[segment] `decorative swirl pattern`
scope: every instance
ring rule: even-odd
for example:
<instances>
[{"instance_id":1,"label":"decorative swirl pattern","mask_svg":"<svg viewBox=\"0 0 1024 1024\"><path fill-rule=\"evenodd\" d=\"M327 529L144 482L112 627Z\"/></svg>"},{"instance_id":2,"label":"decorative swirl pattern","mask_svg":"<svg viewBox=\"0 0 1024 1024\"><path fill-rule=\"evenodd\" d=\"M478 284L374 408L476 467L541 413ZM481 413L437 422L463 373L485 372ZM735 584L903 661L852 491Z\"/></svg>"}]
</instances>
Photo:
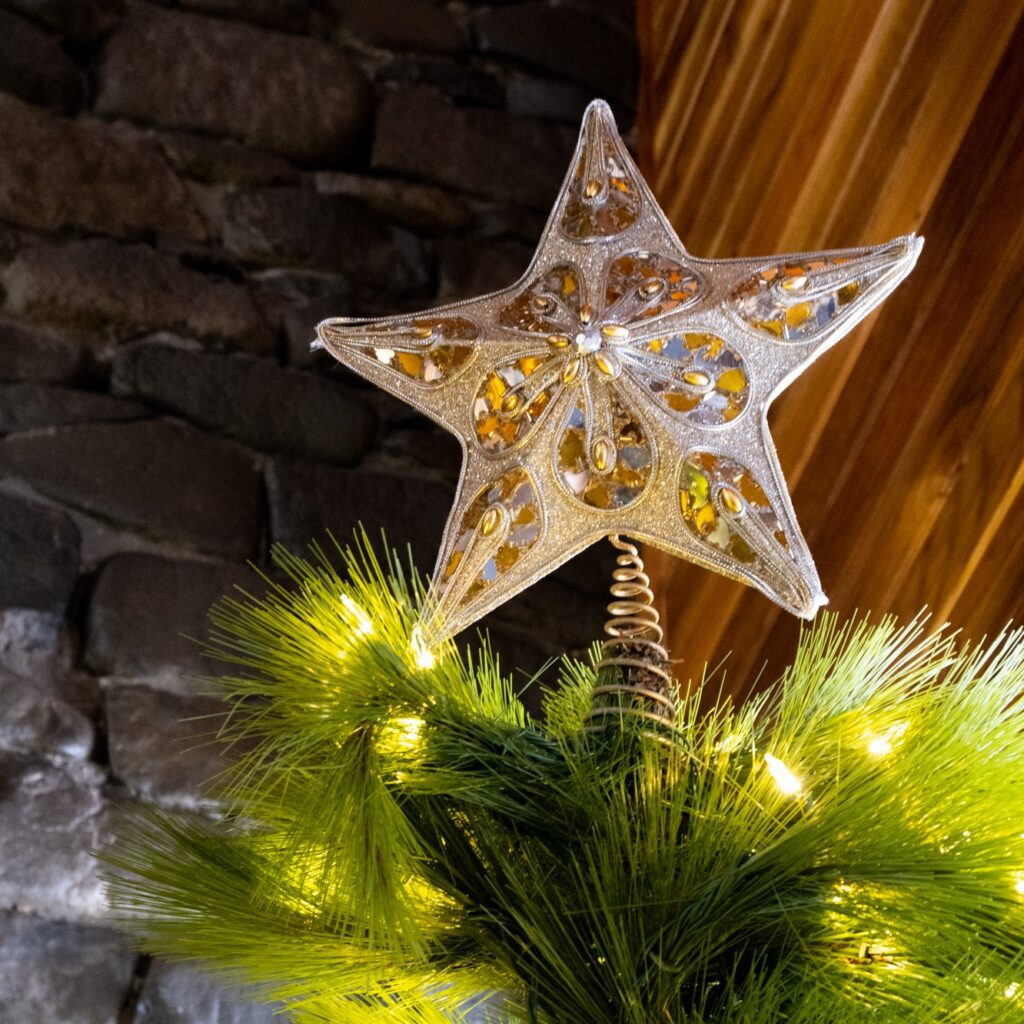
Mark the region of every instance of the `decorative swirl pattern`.
<instances>
[{"instance_id":1,"label":"decorative swirl pattern","mask_svg":"<svg viewBox=\"0 0 1024 1024\"><path fill-rule=\"evenodd\" d=\"M386 322L370 321L330 321L321 326L321 339L332 350L352 348L409 381L426 386L437 386L448 381L467 365L474 353L473 345L456 343L473 341L479 337L479 328L473 320L463 317L419 317L411 320Z\"/></svg>"}]
</instances>

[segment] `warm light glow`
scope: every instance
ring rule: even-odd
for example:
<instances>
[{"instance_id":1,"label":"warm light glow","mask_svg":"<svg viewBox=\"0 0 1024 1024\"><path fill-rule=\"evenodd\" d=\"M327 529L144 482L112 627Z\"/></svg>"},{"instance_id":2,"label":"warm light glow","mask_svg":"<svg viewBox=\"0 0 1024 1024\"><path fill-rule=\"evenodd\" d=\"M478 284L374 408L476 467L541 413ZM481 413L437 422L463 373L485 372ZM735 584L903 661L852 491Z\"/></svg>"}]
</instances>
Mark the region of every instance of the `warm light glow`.
<instances>
[{"instance_id":1,"label":"warm light glow","mask_svg":"<svg viewBox=\"0 0 1024 1024\"><path fill-rule=\"evenodd\" d=\"M381 728L379 746L391 752L410 751L416 748L420 744L422 730L424 723L423 719L416 717L402 717L388 720Z\"/></svg>"},{"instance_id":2,"label":"warm light glow","mask_svg":"<svg viewBox=\"0 0 1024 1024\"><path fill-rule=\"evenodd\" d=\"M742 736L737 733L732 733L724 738L716 747L716 751L724 754L728 754L734 752L739 749L742 743Z\"/></svg>"},{"instance_id":3,"label":"warm light glow","mask_svg":"<svg viewBox=\"0 0 1024 1024\"><path fill-rule=\"evenodd\" d=\"M411 638L411 646L416 666L421 669L426 670L432 669L436 663L436 659L434 655L427 646L424 640L419 626L415 626L412 631Z\"/></svg>"},{"instance_id":4,"label":"warm light glow","mask_svg":"<svg viewBox=\"0 0 1024 1024\"><path fill-rule=\"evenodd\" d=\"M771 754L765 754L765 761L774 780L779 789L783 794L791 796L799 794L803 789L803 784L800 778L794 774L786 764Z\"/></svg>"},{"instance_id":5,"label":"warm light glow","mask_svg":"<svg viewBox=\"0 0 1024 1024\"><path fill-rule=\"evenodd\" d=\"M342 593L340 599L343 606L355 622L355 625L358 632L364 635L368 635L372 633L374 628L372 621L364 609L354 600L349 595Z\"/></svg>"},{"instance_id":6,"label":"warm light glow","mask_svg":"<svg viewBox=\"0 0 1024 1024\"><path fill-rule=\"evenodd\" d=\"M880 734L868 733L867 751L871 756L881 758L891 754L895 746L902 738L907 729L908 722L900 722Z\"/></svg>"},{"instance_id":7,"label":"warm light glow","mask_svg":"<svg viewBox=\"0 0 1024 1024\"><path fill-rule=\"evenodd\" d=\"M892 746L890 740L885 736L876 736L869 741L868 746L868 752L875 757L884 757L892 752Z\"/></svg>"},{"instance_id":8,"label":"warm light glow","mask_svg":"<svg viewBox=\"0 0 1024 1024\"><path fill-rule=\"evenodd\" d=\"M1014 889L1017 894L1024 897L1024 871L1016 873L1014 877Z\"/></svg>"},{"instance_id":9,"label":"warm light glow","mask_svg":"<svg viewBox=\"0 0 1024 1024\"><path fill-rule=\"evenodd\" d=\"M1020 990L1020 984L1017 982L1011 982L1004 990L1004 997L1008 999L1014 999Z\"/></svg>"}]
</instances>

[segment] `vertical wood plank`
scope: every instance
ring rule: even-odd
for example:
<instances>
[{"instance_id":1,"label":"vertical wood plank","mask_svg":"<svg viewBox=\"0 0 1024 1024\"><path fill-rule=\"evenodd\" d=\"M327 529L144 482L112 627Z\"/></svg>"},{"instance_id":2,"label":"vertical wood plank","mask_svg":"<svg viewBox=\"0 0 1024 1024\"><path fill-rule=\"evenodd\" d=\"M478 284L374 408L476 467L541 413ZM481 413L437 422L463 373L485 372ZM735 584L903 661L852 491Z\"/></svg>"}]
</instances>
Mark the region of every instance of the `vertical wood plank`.
<instances>
[{"instance_id":1,"label":"vertical wood plank","mask_svg":"<svg viewBox=\"0 0 1024 1024\"><path fill-rule=\"evenodd\" d=\"M644 37L642 97L654 143L646 153L648 177L685 242L702 255L726 256L878 242L923 226L927 242L918 270L875 315L793 385L771 411L770 420L798 514L837 612L850 615L857 607L911 614L927 602L941 618L963 614L972 633L995 631L1009 615L1024 612L1024 561L1017 538L1024 532L1020 495L1024 484L1024 312L1024 2L949 4L935 0L901 0L761 3L747 0L723 5L691 5ZM799 625L754 591L656 552L647 552L672 650L695 670L729 651L730 691L745 691L760 665L787 659Z\"/></svg>"}]
</instances>

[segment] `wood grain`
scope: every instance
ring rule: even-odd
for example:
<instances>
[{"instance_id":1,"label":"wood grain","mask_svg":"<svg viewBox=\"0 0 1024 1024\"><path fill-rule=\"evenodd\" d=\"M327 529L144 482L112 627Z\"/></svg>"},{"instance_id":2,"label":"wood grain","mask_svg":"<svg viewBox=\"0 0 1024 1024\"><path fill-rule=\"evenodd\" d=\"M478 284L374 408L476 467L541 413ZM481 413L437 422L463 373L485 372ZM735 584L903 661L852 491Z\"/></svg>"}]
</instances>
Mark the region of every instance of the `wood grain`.
<instances>
[{"instance_id":1,"label":"wood grain","mask_svg":"<svg viewBox=\"0 0 1024 1024\"><path fill-rule=\"evenodd\" d=\"M643 61L639 137L647 177L687 247L703 256L726 257L878 243L916 229L927 239L917 270L876 313L790 387L772 408L769 419L796 508L833 608L845 617L863 609L909 616L928 605L935 624L949 619L971 639L995 632L1011 619L1024 623L1024 152L1024 0L873 0L734 0L669 4L640 0L639 33ZM695 673L728 654L728 691L743 695L766 664L769 678L789 658L800 624L756 592L658 552L647 552L672 650Z\"/></svg>"}]
</instances>

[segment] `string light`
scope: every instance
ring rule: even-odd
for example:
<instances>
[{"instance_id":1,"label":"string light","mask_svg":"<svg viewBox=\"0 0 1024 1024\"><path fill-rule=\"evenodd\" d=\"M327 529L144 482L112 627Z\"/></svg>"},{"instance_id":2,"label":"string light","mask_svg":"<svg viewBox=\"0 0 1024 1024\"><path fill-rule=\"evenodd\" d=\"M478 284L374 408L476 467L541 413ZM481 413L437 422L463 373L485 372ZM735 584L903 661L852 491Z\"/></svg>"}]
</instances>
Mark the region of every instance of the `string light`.
<instances>
[{"instance_id":1,"label":"string light","mask_svg":"<svg viewBox=\"0 0 1024 1024\"><path fill-rule=\"evenodd\" d=\"M729 754L734 752L739 749L743 741L743 737L738 733L732 733L727 736L718 743L715 748L716 751L723 754Z\"/></svg>"},{"instance_id":2,"label":"string light","mask_svg":"<svg viewBox=\"0 0 1024 1024\"><path fill-rule=\"evenodd\" d=\"M356 601L347 594L343 593L340 596L341 604L355 622L355 626L358 632L364 635L368 635L372 633L374 629L373 623L368 614Z\"/></svg>"},{"instance_id":3,"label":"string light","mask_svg":"<svg viewBox=\"0 0 1024 1024\"><path fill-rule=\"evenodd\" d=\"M394 753L402 751L411 751L417 748L420 744L424 720L418 717L401 717L388 720L381 729L379 745L382 749Z\"/></svg>"},{"instance_id":4,"label":"string light","mask_svg":"<svg viewBox=\"0 0 1024 1024\"><path fill-rule=\"evenodd\" d=\"M868 753L875 757L882 757L892 753L892 745L888 738L884 736L876 736L869 741L868 746Z\"/></svg>"},{"instance_id":5,"label":"string light","mask_svg":"<svg viewBox=\"0 0 1024 1024\"><path fill-rule=\"evenodd\" d=\"M413 627L411 635L411 646L416 666L423 670L430 670L436 665L436 659L424 640L419 625Z\"/></svg>"},{"instance_id":6,"label":"string light","mask_svg":"<svg viewBox=\"0 0 1024 1024\"><path fill-rule=\"evenodd\" d=\"M908 722L902 722L893 726L881 734L868 734L867 750L870 755L878 758L887 756L892 753L895 744L901 740L908 727Z\"/></svg>"},{"instance_id":7,"label":"string light","mask_svg":"<svg viewBox=\"0 0 1024 1024\"><path fill-rule=\"evenodd\" d=\"M1020 896L1024 897L1024 871L1019 871L1014 876L1014 891Z\"/></svg>"},{"instance_id":8,"label":"string light","mask_svg":"<svg viewBox=\"0 0 1024 1024\"><path fill-rule=\"evenodd\" d=\"M765 762L778 788L784 795L793 796L800 794L803 789L803 784L800 778L794 774L784 762L771 754L765 753Z\"/></svg>"}]
</instances>

